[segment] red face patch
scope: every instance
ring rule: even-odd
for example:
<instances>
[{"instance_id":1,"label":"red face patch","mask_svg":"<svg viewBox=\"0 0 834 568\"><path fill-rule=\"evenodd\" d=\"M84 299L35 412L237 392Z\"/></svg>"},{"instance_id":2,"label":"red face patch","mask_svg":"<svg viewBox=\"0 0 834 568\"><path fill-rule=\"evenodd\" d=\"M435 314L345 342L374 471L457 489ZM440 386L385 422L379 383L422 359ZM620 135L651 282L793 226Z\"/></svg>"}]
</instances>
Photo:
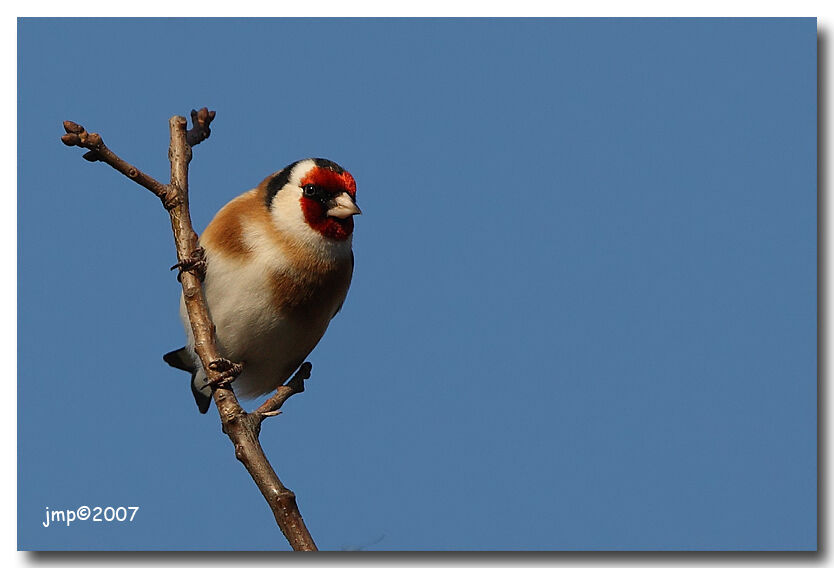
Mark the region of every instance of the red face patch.
<instances>
[{"instance_id":1,"label":"red face patch","mask_svg":"<svg viewBox=\"0 0 834 568\"><path fill-rule=\"evenodd\" d=\"M329 169L316 166L301 180L300 185L303 186L309 184L319 186L334 194L345 191L355 200L356 196L356 184L352 175L348 172L337 173Z\"/></svg>"},{"instance_id":2,"label":"red face patch","mask_svg":"<svg viewBox=\"0 0 834 568\"><path fill-rule=\"evenodd\" d=\"M327 238L338 240L345 240L352 234L354 226L353 216L344 219L327 216L325 207L319 199L302 196L300 200L305 219L310 226ZM338 193L347 192L354 200L356 195L356 184L352 175L346 171L338 173L326 168L315 166L301 181L300 186L313 185L319 187L327 194L335 197Z\"/></svg>"}]
</instances>

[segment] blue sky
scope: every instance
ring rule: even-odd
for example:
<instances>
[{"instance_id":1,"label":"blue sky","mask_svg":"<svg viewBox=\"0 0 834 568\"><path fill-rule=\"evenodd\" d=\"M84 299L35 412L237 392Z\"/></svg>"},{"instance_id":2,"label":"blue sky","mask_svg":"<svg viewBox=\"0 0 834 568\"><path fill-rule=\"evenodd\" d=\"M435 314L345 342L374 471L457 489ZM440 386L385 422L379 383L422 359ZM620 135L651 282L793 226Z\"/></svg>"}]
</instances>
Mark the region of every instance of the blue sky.
<instances>
[{"instance_id":1,"label":"blue sky","mask_svg":"<svg viewBox=\"0 0 834 568\"><path fill-rule=\"evenodd\" d=\"M816 545L816 27L814 19L720 20L488 20L23 20L19 27L19 385L19 548L28 549L266 550L287 548L271 514L219 428L216 412L198 415L183 375L163 364L160 355L183 344L168 217L152 194L58 142L66 118L99 132L117 153L161 180L167 177L167 118L205 105L218 111L211 140L197 147L191 169L192 216L199 231L225 202L297 158L320 155L341 163L356 176L362 210L355 236L356 272L346 305L309 359L315 367L307 390L264 426L261 440L284 482L297 493L302 514L321 549L417 550L814 549ZM140 506L134 522L41 527L45 510L83 506ZM213 484L223 485L225 499L212 496Z\"/></svg>"}]
</instances>

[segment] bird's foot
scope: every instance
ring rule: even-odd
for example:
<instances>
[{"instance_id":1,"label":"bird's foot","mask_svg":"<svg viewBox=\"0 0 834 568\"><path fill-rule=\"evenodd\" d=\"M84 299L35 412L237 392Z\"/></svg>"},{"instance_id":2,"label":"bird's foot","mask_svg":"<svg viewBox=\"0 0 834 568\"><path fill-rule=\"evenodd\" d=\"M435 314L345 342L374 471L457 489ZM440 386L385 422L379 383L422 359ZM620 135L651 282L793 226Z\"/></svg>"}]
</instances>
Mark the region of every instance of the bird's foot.
<instances>
[{"instance_id":1,"label":"bird's foot","mask_svg":"<svg viewBox=\"0 0 834 568\"><path fill-rule=\"evenodd\" d=\"M204 281L206 269L205 252L202 247L198 246L195 250L191 257L184 259L171 267L170 270L179 269L178 280L181 280L182 273L185 271L189 271L194 273L200 281Z\"/></svg>"},{"instance_id":2,"label":"bird's foot","mask_svg":"<svg viewBox=\"0 0 834 568\"><path fill-rule=\"evenodd\" d=\"M243 364L236 363L224 358L214 360L209 363L209 369L218 373L218 377L208 379L207 382L211 387L218 388L228 386L239 376L243 369Z\"/></svg>"}]
</instances>

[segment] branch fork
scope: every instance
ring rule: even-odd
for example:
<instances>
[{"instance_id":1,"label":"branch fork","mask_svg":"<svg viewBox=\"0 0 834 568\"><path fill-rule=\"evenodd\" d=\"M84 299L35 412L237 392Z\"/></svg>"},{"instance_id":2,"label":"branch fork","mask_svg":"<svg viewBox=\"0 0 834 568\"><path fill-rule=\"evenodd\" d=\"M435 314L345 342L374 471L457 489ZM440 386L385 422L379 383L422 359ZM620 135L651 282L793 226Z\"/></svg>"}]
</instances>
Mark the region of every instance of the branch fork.
<instances>
[{"instance_id":1,"label":"branch fork","mask_svg":"<svg viewBox=\"0 0 834 568\"><path fill-rule=\"evenodd\" d=\"M171 181L163 184L120 158L105 145L100 135L87 132L83 126L70 121L63 122L65 133L60 139L68 146L77 146L89 150L82 157L91 162L104 162L156 195L169 213L179 262L172 267L179 269L178 279L182 285L183 296L195 341L195 349L205 370L224 431L234 444L236 457L243 463L268 503L283 534L295 550L318 550L299 512L294 493L283 485L265 455L258 439L261 422L267 417L279 414L281 406L290 396L304 391L304 380L310 377L311 364L304 363L286 385L279 387L274 395L252 413L245 413L229 385L242 371L243 365L221 357L218 352L214 325L209 315L201 284L205 273L205 257L191 223L188 201L188 165L192 156L192 148L209 137L211 123L216 113L205 108L191 111L192 128L186 132L187 119L176 115L169 120L170 139L169 158L171 165Z\"/></svg>"}]
</instances>

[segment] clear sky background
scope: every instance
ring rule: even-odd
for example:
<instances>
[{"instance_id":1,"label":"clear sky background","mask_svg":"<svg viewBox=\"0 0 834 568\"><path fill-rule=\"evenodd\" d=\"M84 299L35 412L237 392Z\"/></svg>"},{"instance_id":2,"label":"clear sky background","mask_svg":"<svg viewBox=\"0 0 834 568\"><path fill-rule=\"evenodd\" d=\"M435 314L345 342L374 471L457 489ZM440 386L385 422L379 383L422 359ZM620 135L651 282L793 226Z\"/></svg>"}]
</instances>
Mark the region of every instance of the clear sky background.
<instances>
[{"instance_id":1,"label":"clear sky background","mask_svg":"<svg viewBox=\"0 0 834 568\"><path fill-rule=\"evenodd\" d=\"M315 366L306 390L263 426L261 441L283 481L296 492L304 519L321 549L414 550L815 549L816 535L816 20L23 20L19 27L19 547L25 549L267 550L288 548L262 498L221 432L216 412L197 414L185 375L164 365L160 355L184 343L177 312L179 285L168 267L176 261L167 215L153 195L102 164L89 164L59 142L62 120L71 119L98 133L122 158L166 181L168 117L204 105L218 111L210 140L196 148L190 178L193 223L200 231L224 203L295 159L317 155L335 160L355 174L363 215L356 220L356 274L345 306L309 359ZM41 527L45 509L74 509L82 505L141 506L133 522Z\"/></svg>"}]
</instances>

